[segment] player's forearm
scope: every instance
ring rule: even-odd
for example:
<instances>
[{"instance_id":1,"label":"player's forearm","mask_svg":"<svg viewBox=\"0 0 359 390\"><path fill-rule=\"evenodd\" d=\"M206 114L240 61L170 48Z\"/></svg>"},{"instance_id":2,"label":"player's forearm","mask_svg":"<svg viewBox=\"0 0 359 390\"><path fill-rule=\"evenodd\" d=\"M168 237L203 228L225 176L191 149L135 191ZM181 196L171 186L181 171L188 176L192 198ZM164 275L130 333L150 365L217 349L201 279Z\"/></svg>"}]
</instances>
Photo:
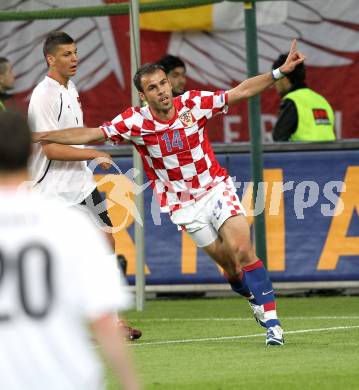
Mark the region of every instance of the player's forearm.
<instances>
[{"instance_id":1,"label":"player's forearm","mask_svg":"<svg viewBox=\"0 0 359 390\"><path fill-rule=\"evenodd\" d=\"M228 92L228 101L229 105L238 103L242 100L247 99L260 93L264 91L274 83L271 72L253 77L246 80Z\"/></svg>"},{"instance_id":2,"label":"player's forearm","mask_svg":"<svg viewBox=\"0 0 359 390\"><path fill-rule=\"evenodd\" d=\"M228 91L228 103L229 105L237 103L243 99L247 99L262 92L274 83L273 77L277 80L294 71L297 65L301 64L304 60L305 56L297 50L297 43L295 39L291 43L290 50L287 58L284 64L277 69L272 72L269 72L265 74L256 76L248 79L243 82L236 87Z\"/></svg>"},{"instance_id":3,"label":"player's forearm","mask_svg":"<svg viewBox=\"0 0 359 390\"><path fill-rule=\"evenodd\" d=\"M116 318L110 315L108 315L90 324L93 330L96 338L106 359L110 364L119 381L123 384L123 388L127 390L139 390L140 387L136 378L131 356L124 341L125 336L120 327L116 326Z\"/></svg>"},{"instance_id":4,"label":"player's forearm","mask_svg":"<svg viewBox=\"0 0 359 390\"><path fill-rule=\"evenodd\" d=\"M52 142L60 144L71 145L80 145L98 141L104 140L104 135L100 128L70 128L70 129L50 131L40 132L33 133L33 138L34 142Z\"/></svg>"},{"instance_id":5,"label":"player's forearm","mask_svg":"<svg viewBox=\"0 0 359 390\"><path fill-rule=\"evenodd\" d=\"M70 161L81 161L90 160L99 157L103 157L103 153L94 149L82 149L66 145L52 143L42 145L43 150L46 156L49 160Z\"/></svg>"}]
</instances>

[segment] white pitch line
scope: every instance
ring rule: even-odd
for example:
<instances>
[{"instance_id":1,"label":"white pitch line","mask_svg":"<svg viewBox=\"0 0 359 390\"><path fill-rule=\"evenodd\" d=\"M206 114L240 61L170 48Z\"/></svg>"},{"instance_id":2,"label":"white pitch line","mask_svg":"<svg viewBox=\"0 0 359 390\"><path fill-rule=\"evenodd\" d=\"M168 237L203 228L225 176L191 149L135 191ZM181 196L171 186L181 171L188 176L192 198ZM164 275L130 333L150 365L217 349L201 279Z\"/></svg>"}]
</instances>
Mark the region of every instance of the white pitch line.
<instances>
[{"instance_id":1,"label":"white pitch line","mask_svg":"<svg viewBox=\"0 0 359 390\"><path fill-rule=\"evenodd\" d=\"M171 340L148 342L144 342L136 344L134 343L129 345L136 347L151 345L159 345L180 344L198 342L217 341L230 340L251 338L262 337L266 335L262 333L258 334L234 336L211 337L209 338L185 339L179 340ZM344 326L321 328L305 329L289 331L285 331L284 335L292 334L311 333L316 332L333 331L340 330L359 329L359 325L355 326Z\"/></svg>"},{"instance_id":2,"label":"white pitch line","mask_svg":"<svg viewBox=\"0 0 359 390\"><path fill-rule=\"evenodd\" d=\"M253 317L240 318L238 317L226 317L228 318L222 317L224 318L164 318L142 319L136 319L135 322L168 322L172 321L187 322L210 321L252 321ZM339 319L337 320L346 319L359 319L359 316L312 316L282 317L281 315L280 319L283 320L324 320Z\"/></svg>"}]
</instances>

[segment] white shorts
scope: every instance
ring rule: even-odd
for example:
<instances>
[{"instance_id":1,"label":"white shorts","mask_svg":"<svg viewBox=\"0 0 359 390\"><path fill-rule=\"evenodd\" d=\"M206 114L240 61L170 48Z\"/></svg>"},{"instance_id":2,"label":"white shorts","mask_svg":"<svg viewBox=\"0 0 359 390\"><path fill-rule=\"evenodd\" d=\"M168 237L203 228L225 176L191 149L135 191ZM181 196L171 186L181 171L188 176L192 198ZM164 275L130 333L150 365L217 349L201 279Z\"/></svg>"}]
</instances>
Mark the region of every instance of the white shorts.
<instances>
[{"instance_id":1,"label":"white shorts","mask_svg":"<svg viewBox=\"0 0 359 390\"><path fill-rule=\"evenodd\" d=\"M195 242L198 247L205 247L209 245L217 239L219 230L225 221L232 216L239 215L246 215L245 211L237 196L235 187L231 178L227 178L226 180L220 183L210 190L205 196L194 203L181 209L174 211L170 216L173 223L177 225L179 230L183 230L187 232Z\"/></svg>"}]
</instances>

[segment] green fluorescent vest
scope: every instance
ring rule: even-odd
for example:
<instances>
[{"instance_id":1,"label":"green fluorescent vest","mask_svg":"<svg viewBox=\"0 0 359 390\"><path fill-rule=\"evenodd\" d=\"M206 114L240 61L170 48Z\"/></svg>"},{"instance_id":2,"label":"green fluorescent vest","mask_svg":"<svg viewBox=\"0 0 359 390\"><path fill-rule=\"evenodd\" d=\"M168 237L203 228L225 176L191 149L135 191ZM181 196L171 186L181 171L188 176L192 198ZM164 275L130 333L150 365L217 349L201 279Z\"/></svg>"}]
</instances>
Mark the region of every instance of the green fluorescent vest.
<instances>
[{"instance_id":1,"label":"green fluorescent vest","mask_svg":"<svg viewBox=\"0 0 359 390\"><path fill-rule=\"evenodd\" d=\"M285 95L283 99L291 99L295 104L298 115L298 124L297 129L291 136L289 140L292 141L330 141L335 140L334 125L334 114L331 107L325 98L308 88L301 88Z\"/></svg>"}]
</instances>

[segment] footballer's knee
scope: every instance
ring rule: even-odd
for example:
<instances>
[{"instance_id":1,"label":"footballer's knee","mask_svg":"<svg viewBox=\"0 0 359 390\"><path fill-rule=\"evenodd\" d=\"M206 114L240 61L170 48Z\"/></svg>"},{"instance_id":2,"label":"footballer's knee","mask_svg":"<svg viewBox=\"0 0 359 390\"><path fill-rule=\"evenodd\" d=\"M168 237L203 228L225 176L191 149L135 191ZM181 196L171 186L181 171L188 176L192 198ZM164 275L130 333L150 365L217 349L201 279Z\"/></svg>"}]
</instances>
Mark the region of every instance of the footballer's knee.
<instances>
[{"instance_id":1,"label":"footballer's knee","mask_svg":"<svg viewBox=\"0 0 359 390\"><path fill-rule=\"evenodd\" d=\"M243 267L252 264L254 261L254 253L250 243L237 243L235 242L230 245L230 251L232 260L242 268Z\"/></svg>"}]
</instances>

